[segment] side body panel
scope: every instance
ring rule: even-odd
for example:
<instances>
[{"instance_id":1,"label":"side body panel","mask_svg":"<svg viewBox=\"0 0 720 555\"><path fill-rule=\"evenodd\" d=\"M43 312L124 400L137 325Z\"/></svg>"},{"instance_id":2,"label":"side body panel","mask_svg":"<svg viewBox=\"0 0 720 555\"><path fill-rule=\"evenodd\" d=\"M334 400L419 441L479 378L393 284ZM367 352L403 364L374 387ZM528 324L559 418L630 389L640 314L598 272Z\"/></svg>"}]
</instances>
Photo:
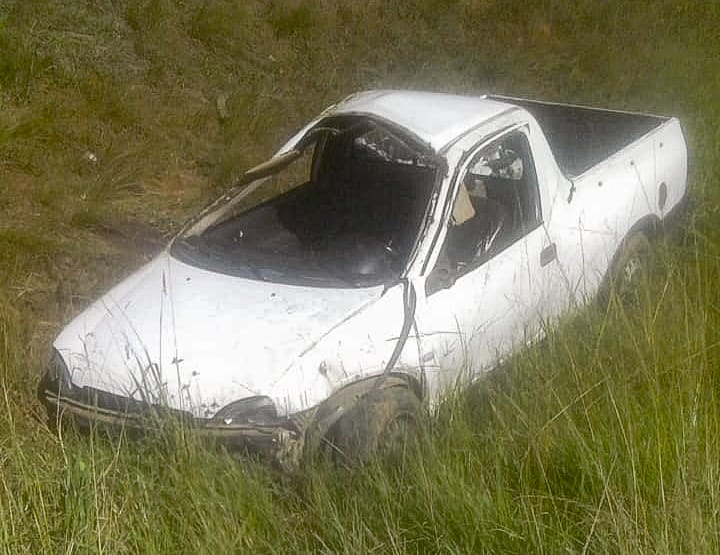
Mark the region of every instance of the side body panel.
<instances>
[{"instance_id":1,"label":"side body panel","mask_svg":"<svg viewBox=\"0 0 720 555\"><path fill-rule=\"evenodd\" d=\"M548 231L557 245L559 266L569 302L582 304L595 295L615 255L628 233L641 221L658 223L686 194L686 148L677 120L672 119L574 180L574 192L568 201L554 202L553 216L549 223Z\"/></svg>"},{"instance_id":2,"label":"side body panel","mask_svg":"<svg viewBox=\"0 0 720 555\"><path fill-rule=\"evenodd\" d=\"M542 334L543 326L570 308L585 303L595 295L615 254L634 225L651 218L660 221L686 194L686 147L677 119L671 119L571 182L560 171L540 127L532 116L520 109L460 139L447 154L449 171L443 186L435 217L437 237L423 269L414 281L418 296L416 315L421 362L426 373L431 397L438 397L462 375L474 376L494 366L516 347L527 344ZM451 288L424 295L425 279L433 267L445 237L449 208L456 193L463 162L487 140L509 125L526 125L538 176L543 218L543 224L473 271L459 278ZM556 255L548 260L547 254L549 247Z\"/></svg>"}]
</instances>

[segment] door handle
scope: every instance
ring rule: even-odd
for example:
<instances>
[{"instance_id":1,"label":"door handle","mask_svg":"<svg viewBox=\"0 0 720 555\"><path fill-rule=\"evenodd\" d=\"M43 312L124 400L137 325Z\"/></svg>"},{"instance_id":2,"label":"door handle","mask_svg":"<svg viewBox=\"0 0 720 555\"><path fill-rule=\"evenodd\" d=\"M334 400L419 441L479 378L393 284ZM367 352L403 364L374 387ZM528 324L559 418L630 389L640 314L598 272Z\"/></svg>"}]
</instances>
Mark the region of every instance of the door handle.
<instances>
[{"instance_id":1,"label":"door handle","mask_svg":"<svg viewBox=\"0 0 720 555\"><path fill-rule=\"evenodd\" d=\"M540 254L540 262L541 266L545 266L551 262L557 259L557 248L554 242L547 247L542 250Z\"/></svg>"}]
</instances>

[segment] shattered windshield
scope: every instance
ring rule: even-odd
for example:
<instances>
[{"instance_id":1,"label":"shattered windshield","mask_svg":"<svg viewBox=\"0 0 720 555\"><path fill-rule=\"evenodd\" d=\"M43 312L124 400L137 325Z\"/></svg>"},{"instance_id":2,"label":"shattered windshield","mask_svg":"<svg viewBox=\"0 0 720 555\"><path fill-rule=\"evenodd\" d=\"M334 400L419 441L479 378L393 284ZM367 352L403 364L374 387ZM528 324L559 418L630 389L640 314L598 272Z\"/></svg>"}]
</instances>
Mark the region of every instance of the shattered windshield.
<instances>
[{"instance_id":1,"label":"shattered windshield","mask_svg":"<svg viewBox=\"0 0 720 555\"><path fill-rule=\"evenodd\" d=\"M308 133L297 148L248 172L248 183L236 194L227 196L223 202L186 231L173 245L171 254L185 261L211 270L254 279L295 284L346 287L362 287L383 284L398 278L404 269L418 233L431 196L435 177L435 168L427 154L407 138L366 117L346 116L326 119Z\"/></svg>"}]
</instances>

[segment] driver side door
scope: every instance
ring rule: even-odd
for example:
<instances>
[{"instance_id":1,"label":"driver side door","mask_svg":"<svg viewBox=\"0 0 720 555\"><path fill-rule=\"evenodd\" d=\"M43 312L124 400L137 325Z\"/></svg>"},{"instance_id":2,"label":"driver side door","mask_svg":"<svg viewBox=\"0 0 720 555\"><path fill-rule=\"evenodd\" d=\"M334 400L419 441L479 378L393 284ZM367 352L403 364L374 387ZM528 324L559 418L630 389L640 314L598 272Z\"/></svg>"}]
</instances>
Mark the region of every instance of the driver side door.
<instances>
[{"instance_id":1,"label":"driver side door","mask_svg":"<svg viewBox=\"0 0 720 555\"><path fill-rule=\"evenodd\" d=\"M431 394L445 389L460 378L473 376L494 366L518 344L523 344L537 336L540 322L539 307L542 296L542 271L554 258L554 248L543 225L537 179L526 128L516 127L480 145L468 156L456 179L453 206L435 265L427 274L423 290L417 291L416 320L421 358ZM499 227L486 221L493 218L504 221ZM497 206L487 209L487 201L491 201ZM502 218L496 218L493 212L505 213ZM495 235L490 243L487 234ZM482 192L476 197L478 186Z\"/></svg>"}]
</instances>

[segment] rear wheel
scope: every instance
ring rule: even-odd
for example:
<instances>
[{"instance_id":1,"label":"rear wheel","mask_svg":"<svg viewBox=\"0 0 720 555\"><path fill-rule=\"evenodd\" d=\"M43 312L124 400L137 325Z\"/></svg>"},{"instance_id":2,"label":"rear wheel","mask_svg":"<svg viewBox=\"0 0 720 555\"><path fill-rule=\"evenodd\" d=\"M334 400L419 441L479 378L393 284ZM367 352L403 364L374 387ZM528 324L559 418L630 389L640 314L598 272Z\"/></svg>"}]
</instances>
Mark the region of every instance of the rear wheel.
<instances>
[{"instance_id":1,"label":"rear wheel","mask_svg":"<svg viewBox=\"0 0 720 555\"><path fill-rule=\"evenodd\" d=\"M608 277L600 293L600 298L604 305L608 303L612 294L624 303L630 302L635 298L642 287L647 281L649 269L653 253L653 248L647 233L640 231L633 233L624 241L620 251L610 270Z\"/></svg>"},{"instance_id":2,"label":"rear wheel","mask_svg":"<svg viewBox=\"0 0 720 555\"><path fill-rule=\"evenodd\" d=\"M422 405L416 394L406 387L398 386L390 388L373 390L361 398L328 432L325 438L323 451L334 460L347 463L365 463L377 456L397 460L401 460L416 444Z\"/></svg>"}]
</instances>

